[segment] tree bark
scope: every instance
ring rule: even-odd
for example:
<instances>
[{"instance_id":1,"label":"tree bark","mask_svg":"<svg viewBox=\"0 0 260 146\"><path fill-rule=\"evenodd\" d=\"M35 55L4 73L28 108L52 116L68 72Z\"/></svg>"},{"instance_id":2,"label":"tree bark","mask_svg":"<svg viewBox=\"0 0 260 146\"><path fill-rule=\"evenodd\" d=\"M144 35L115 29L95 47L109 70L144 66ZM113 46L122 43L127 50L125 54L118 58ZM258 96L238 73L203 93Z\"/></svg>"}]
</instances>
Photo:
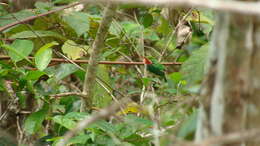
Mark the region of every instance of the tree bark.
<instances>
[{"instance_id":1,"label":"tree bark","mask_svg":"<svg viewBox=\"0 0 260 146\"><path fill-rule=\"evenodd\" d=\"M234 14L219 13L217 15L216 24L213 36L212 46L211 46L208 72L202 88L201 95L202 96L197 130L196 135L196 140L200 141L209 137L210 136L219 136L233 132L242 131L248 129L260 128L260 70L259 66L260 58L260 45L259 41L260 37L260 22L258 18L251 16L240 15L233 13ZM239 146L247 143L248 146L257 146L257 142L253 141L248 142L235 142L222 145L231 146Z\"/></svg>"},{"instance_id":2,"label":"tree bark","mask_svg":"<svg viewBox=\"0 0 260 146\"><path fill-rule=\"evenodd\" d=\"M105 38L108 32L108 30L112 21L113 16L116 9L116 5L112 4L109 3L104 12L104 15L100 25L94 42L92 47L92 51L90 56L89 63L85 77L84 85L83 90L83 94L86 94L86 96L84 100L85 105L90 109L92 104L92 100L94 91L96 75L98 63L100 60L100 53L104 45ZM83 110L85 109L85 106L84 106L80 109Z\"/></svg>"}]
</instances>

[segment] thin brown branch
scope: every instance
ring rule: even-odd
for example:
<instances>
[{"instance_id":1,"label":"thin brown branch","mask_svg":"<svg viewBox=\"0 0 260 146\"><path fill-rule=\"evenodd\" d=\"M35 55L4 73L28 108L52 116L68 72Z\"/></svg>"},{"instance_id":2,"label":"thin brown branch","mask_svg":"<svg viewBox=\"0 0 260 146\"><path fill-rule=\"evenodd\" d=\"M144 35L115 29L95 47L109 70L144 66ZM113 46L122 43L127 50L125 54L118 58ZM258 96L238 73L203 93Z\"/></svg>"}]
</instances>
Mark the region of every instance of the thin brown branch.
<instances>
[{"instance_id":1,"label":"thin brown branch","mask_svg":"<svg viewBox=\"0 0 260 146\"><path fill-rule=\"evenodd\" d=\"M235 142L241 142L246 141L250 139L254 139L258 138L259 140L260 136L260 129L253 129L251 130L238 132L227 134L226 135L210 137L211 138L206 139L200 143L196 144L196 146L210 146L216 144L229 144Z\"/></svg>"},{"instance_id":2,"label":"thin brown branch","mask_svg":"<svg viewBox=\"0 0 260 146\"><path fill-rule=\"evenodd\" d=\"M57 98L66 96L70 96L77 95L75 96L85 97L86 95L82 93L74 92L65 92L67 93L62 93L51 95L49 95L53 98Z\"/></svg>"},{"instance_id":3,"label":"thin brown branch","mask_svg":"<svg viewBox=\"0 0 260 146\"><path fill-rule=\"evenodd\" d=\"M68 8L73 7L82 3L84 2L82 1L79 2L70 4L66 6L56 9L49 11L48 12L33 16L32 16L22 19L19 21L14 22L6 25L2 27L0 27L0 32L1 32L14 26L20 24L25 23L32 20L37 19L37 18L49 15L53 13L55 13L59 11L61 11Z\"/></svg>"},{"instance_id":4,"label":"thin brown branch","mask_svg":"<svg viewBox=\"0 0 260 146\"><path fill-rule=\"evenodd\" d=\"M116 61L99 61L98 64L104 64L119 65L144 65L144 63L142 62L132 62ZM51 62L69 63L71 63L68 60L60 58L52 58ZM167 65L180 65L183 63L179 62L163 62L160 64ZM72 60L73 62L78 63L89 63L89 60ZM12 59L8 56L2 56L4 55L0 56L0 60L9 60ZM34 57L28 57L29 59L34 60Z\"/></svg>"}]
</instances>

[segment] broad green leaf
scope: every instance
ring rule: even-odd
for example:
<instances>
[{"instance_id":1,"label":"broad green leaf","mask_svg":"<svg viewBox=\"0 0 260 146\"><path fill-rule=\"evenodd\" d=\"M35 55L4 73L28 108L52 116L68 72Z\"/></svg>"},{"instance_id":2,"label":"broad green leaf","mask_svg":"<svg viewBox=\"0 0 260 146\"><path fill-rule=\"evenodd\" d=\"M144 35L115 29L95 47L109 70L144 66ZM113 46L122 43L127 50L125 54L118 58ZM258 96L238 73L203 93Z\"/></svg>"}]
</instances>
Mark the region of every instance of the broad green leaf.
<instances>
[{"instance_id":1,"label":"broad green leaf","mask_svg":"<svg viewBox=\"0 0 260 146\"><path fill-rule=\"evenodd\" d=\"M85 51L87 48L87 46L81 46L77 44L73 41L72 40L68 40L63 44L62 49L63 53L67 54L67 55L70 59L75 60L81 57L85 54L86 54L86 51Z\"/></svg>"},{"instance_id":2,"label":"broad green leaf","mask_svg":"<svg viewBox=\"0 0 260 146\"><path fill-rule=\"evenodd\" d=\"M192 53L192 55L187 59L189 60L185 61L181 67L181 71L180 71L183 75L185 80L186 79L188 83L188 84L192 84L201 81L204 75L205 68L205 64L207 60L208 50L209 46L207 43L200 48Z\"/></svg>"},{"instance_id":3,"label":"broad green leaf","mask_svg":"<svg viewBox=\"0 0 260 146\"><path fill-rule=\"evenodd\" d=\"M43 46L36 52L35 57L35 63L37 68L41 71L45 69L48 65L50 62L52 58L52 50L53 49L49 48L55 45L58 45L58 43L54 42L50 42L52 43L49 43Z\"/></svg>"},{"instance_id":4,"label":"broad green leaf","mask_svg":"<svg viewBox=\"0 0 260 146\"><path fill-rule=\"evenodd\" d=\"M194 111L182 125L177 134L178 137L186 138L191 135L191 134L195 132L197 123L197 118L198 112L196 111Z\"/></svg>"},{"instance_id":5,"label":"broad green leaf","mask_svg":"<svg viewBox=\"0 0 260 146\"><path fill-rule=\"evenodd\" d=\"M153 124L153 122L147 119L140 117L138 117L134 115L131 114L126 116L125 115L124 119L127 125L128 124L132 126L137 130L142 130L146 128L151 127Z\"/></svg>"},{"instance_id":6,"label":"broad green leaf","mask_svg":"<svg viewBox=\"0 0 260 146\"><path fill-rule=\"evenodd\" d=\"M86 143L89 138L90 140L90 136L88 135L81 135L73 137L69 140L67 145L78 144L85 144Z\"/></svg>"},{"instance_id":7,"label":"broad green leaf","mask_svg":"<svg viewBox=\"0 0 260 146\"><path fill-rule=\"evenodd\" d=\"M95 91L93 100L93 104L98 107L102 108L103 107L108 106L112 99L110 95L109 95L105 89L98 84L96 84L94 88ZM100 77L102 77L102 81L103 79L106 83L110 84L111 82L109 75L109 72L106 66L104 65L98 65L98 70L97 75Z\"/></svg>"},{"instance_id":8,"label":"broad green leaf","mask_svg":"<svg viewBox=\"0 0 260 146\"><path fill-rule=\"evenodd\" d=\"M95 128L96 127L106 132L107 132L111 133L116 134L116 129L114 125L110 123L106 122L108 121L101 120L96 122L94 123L96 124L91 125L90 129L91 128Z\"/></svg>"},{"instance_id":9,"label":"broad green leaf","mask_svg":"<svg viewBox=\"0 0 260 146\"><path fill-rule=\"evenodd\" d=\"M143 36L144 34L144 39L148 39L152 41L158 41L160 39L156 32L154 30L147 28L145 30L144 28Z\"/></svg>"},{"instance_id":10,"label":"broad green leaf","mask_svg":"<svg viewBox=\"0 0 260 146\"><path fill-rule=\"evenodd\" d=\"M142 31L143 30L141 25L128 21L123 22L121 23L123 30L127 33L128 37L138 37L139 39L140 35L140 34Z\"/></svg>"},{"instance_id":11,"label":"broad green leaf","mask_svg":"<svg viewBox=\"0 0 260 146\"><path fill-rule=\"evenodd\" d=\"M12 48L16 50L14 51L9 49L8 52L9 55L14 62L17 62L22 60L26 58L23 57L26 57L32 52L34 45L32 41L28 40L15 40L11 45Z\"/></svg>"},{"instance_id":12,"label":"broad green leaf","mask_svg":"<svg viewBox=\"0 0 260 146\"><path fill-rule=\"evenodd\" d=\"M164 34L165 35L169 34L172 30L172 28L170 26L170 22L163 17L160 17L160 21L159 19L160 23L160 25L158 25L157 30L158 32Z\"/></svg>"},{"instance_id":13,"label":"broad green leaf","mask_svg":"<svg viewBox=\"0 0 260 146\"><path fill-rule=\"evenodd\" d=\"M120 29L117 23L119 22L112 21L111 26L110 24L109 31L110 33L116 35L117 37L120 33Z\"/></svg>"},{"instance_id":14,"label":"broad green leaf","mask_svg":"<svg viewBox=\"0 0 260 146\"><path fill-rule=\"evenodd\" d=\"M80 112L82 113L78 112L71 112L67 114L66 113L66 117L74 120L82 120L88 116L88 114L86 113Z\"/></svg>"},{"instance_id":15,"label":"broad green leaf","mask_svg":"<svg viewBox=\"0 0 260 146\"><path fill-rule=\"evenodd\" d=\"M146 28L152 25L153 21L153 16L151 14L148 13L144 14L142 17L141 15L140 21L142 25Z\"/></svg>"},{"instance_id":16,"label":"broad green leaf","mask_svg":"<svg viewBox=\"0 0 260 146\"><path fill-rule=\"evenodd\" d=\"M86 118L87 114L85 113L71 112L65 115L66 116L58 115L53 117L52 120L57 123L69 129L73 129L76 125L76 121L82 120L82 119Z\"/></svg>"},{"instance_id":17,"label":"broad green leaf","mask_svg":"<svg viewBox=\"0 0 260 146\"><path fill-rule=\"evenodd\" d=\"M71 12L73 13L66 14L63 16L63 20L72 28L73 28L75 32L76 32L78 36L82 36L81 35L89 30L89 15L87 13L79 12Z\"/></svg>"},{"instance_id":18,"label":"broad green leaf","mask_svg":"<svg viewBox=\"0 0 260 146\"><path fill-rule=\"evenodd\" d=\"M12 14L8 14L3 16L0 16L0 27L3 26L7 25L14 22L17 22L17 18L19 20L21 20L28 17L33 16L36 14L30 10L23 10ZM8 30L4 31L6 32L10 30L9 28ZM13 16L13 15L16 17L15 19Z\"/></svg>"},{"instance_id":19,"label":"broad green leaf","mask_svg":"<svg viewBox=\"0 0 260 146\"><path fill-rule=\"evenodd\" d=\"M179 72L175 72L169 75L169 76L172 81L176 84L178 84L179 80L180 82L182 78L182 74Z\"/></svg>"},{"instance_id":20,"label":"broad green leaf","mask_svg":"<svg viewBox=\"0 0 260 146\"><path fill-rule=\"evenodd\" d=\"M4 45L0 45L0 47L2 47L9 51L13 52L13 53L22 58L26 60L30 63L33 64L27 57L20 53L14 48L9 45L8 45L2 44Z\"/></svg>"},{"instance_id":21,"label":"broad green leaf","mask_svg":"<svg viewBox=\"0 0 260 146\"><path fill-rule=\"evenodd\" d=\"M133 129L132 126L127 125L129 124L123 123L119 123L115 125L116 131L116 133L120 138L124 139L132 135L133 133L134 135L136 131L134 127Z\"/></svg>"},{"instance_id":22,"label":"broad green leaf","mask_svg":"<svg viewBox=\"0 0 260 146\"><path fill-rule=\"evenodd\" d=\"M52 74L53 74L56 80L60 80L77 71L78 69L78 67L73 64L61 64L58 69L51 73ZM50 75L50 72L49 73Z\"/></svg>"},{"instance_id":23,"label":"broad green leaf","mask_svg":"<svg viewBox=\"0 0 260 146\"><path fill-rule=\"evenodd\" d=\"M24 128L26 133L29 134L33 134L37 132L41 127L43 125L41 125L46 116L48 112L49 107L48 107L47 103L42 109L38 111L31 114L25 121L25 123Z\"/></svg>"},{"instance_id":24,"label":"broad green leaf","mask_svg":"<svg viewBox=\"0 0 260 146\"><path fill-rule=\"evenodd\" d=\"M63 126L68 129L72 129L76 126L76 122L73 120L65 116L57 115L58 116L54 116L52 119L54 122L59 124Z\"/></svg>"},{"instance_id":25,"label":"broad green leaf","mask_svg":"<svg viewBox=\"0 0 260 146\"><path fill-rule=\"evenodd\" d=\"M29 38L47 37L52 37L57 38L62 40L66 40L66 38L55 32L49 31L44 31L41 30L37 31L23 31L15 34L9 37L12 39L16 39Z\"/></svg>"},{"instance_id":26,"label":"broad green leaf","mask_svg":"<svg viewBox=\"0 0 260 146\"><path fill-rule=\"evenodd\" d=\"M31 71L27 72L26 76L25 77L26 80L38 80L41 76L45 74L46 73L38 70L34 70L36 71Z\"/></svg>"}]
</instances>

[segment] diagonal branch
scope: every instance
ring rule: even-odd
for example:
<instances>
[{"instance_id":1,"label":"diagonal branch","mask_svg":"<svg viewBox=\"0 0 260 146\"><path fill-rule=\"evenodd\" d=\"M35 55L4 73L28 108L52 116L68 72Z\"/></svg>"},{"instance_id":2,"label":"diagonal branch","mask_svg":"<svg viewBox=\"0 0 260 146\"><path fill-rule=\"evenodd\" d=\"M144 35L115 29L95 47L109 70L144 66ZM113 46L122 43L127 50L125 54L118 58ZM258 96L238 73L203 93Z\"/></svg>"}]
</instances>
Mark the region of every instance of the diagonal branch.
<instances>
[{"instance_id":1,"label":"diagonal branch","mask_svg":"<svg viewBox=\"0 0 260 146\"><path fill-rule=\"evenodd\" d=\"M85 77L85 79L83 89L83 94L87 94L87 96L85 98L85 104L89 107L91 107L93 95L94 93L95 80L96 78L97 66L100 59L100 52L104 45L105 38L108 32L108 30L112 21L112 18L115 12L116 8L116 6L112 4L108 3L107 7L105 8L104 15L103 17L97 33L96 36L95 40L92 47L92 51L90 57L89 63ZM84 110L84 105L81 110Z\"/></svg>"},{"instance_id":2,"label":"diagonal branch","mask_svg":"<svg viewBox=\"0 0 260 146\"><path fill-rule=\"evenodd\" d=\"M37 18L49 15L53 13L55 13L59 11L61 11L65 9L73 7L82 3L84 2L82 1L79 2L70 4L66 6L59 8L49 11L48 12L33 16L28 17L24 19L22 19L19 21L14 22L6 25L2 27L0 27L0 32L4 32L3 31L12 27L19 24L25 23L32 20L37 19Z\"/></svg>"}]
</instances>

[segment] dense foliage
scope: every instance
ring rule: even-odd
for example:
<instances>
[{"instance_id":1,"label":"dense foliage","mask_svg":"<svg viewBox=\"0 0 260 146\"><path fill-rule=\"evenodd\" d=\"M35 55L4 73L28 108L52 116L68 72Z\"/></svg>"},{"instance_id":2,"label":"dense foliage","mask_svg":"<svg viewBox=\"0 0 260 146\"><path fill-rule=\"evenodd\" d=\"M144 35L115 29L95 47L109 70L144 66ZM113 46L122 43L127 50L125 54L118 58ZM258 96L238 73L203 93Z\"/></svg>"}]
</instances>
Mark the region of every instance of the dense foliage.
<instances>
[{"instance_id":1,"label":"dense foliage","mask_svg":"<svg viewBox=\"0 0 260 146\"><path fill-rule=\"evenodd\" d=\"M179 62L183 65L170 65L164 66L166 74L167 82L150 73L146 73L144 66L106 64L99 65L97 76L112 89L107 89L97 83L94 87L95 91L93 102L92 112L80 112L81 96L73 95L57 97L56 95L61 93L76 92L80 93L84 85L86 63L73 63L65 60L88 60L99 25L102 19L104 6L98 5L79 5L25 23L21 23L1 32L0 49L1 58L0 63L0 69L1 113L0 130L12 135L20 144L37 143L37 145L51 144L55 145L66 132L74 128L78 121L94 114L112 103L113 99L109 91L113 89L120 91L131 98L133 102L124 105L114 118L102 119L88 127L69 140L69 144L82 145L136 145L141 146L152 145L155 125L159 125L161 137L160 142L162 146L175 142L169 138L174 136L188 140L193 139L196 126L197 108L196 100L200 87L205 68L205 63L207 59L208 45L213 25L213 14L209 11L202 9L191 9L179 10L180 20L184 20L186 26L191 28L193 37L180 49L176 49L176 42L178 35L176 35L177 27L171 22L166 13L167 9L158 7L144 7L132 5L122 5L118 7L101 53L100 60L129 62L134 61L142 61L141 56L151 57L159 62ZM36 2L33 9L26 9L11 12L11 5L0 5L0 27L58 8L71 2L56 0L52 2ZM51 62L57 58L65 59L63 62ZM120 100L121 96L114 92L114 96ZM6 110L7 116L1 117ZM2 139L0 143L6 141Z\"/></svg>"}]
</instances>

